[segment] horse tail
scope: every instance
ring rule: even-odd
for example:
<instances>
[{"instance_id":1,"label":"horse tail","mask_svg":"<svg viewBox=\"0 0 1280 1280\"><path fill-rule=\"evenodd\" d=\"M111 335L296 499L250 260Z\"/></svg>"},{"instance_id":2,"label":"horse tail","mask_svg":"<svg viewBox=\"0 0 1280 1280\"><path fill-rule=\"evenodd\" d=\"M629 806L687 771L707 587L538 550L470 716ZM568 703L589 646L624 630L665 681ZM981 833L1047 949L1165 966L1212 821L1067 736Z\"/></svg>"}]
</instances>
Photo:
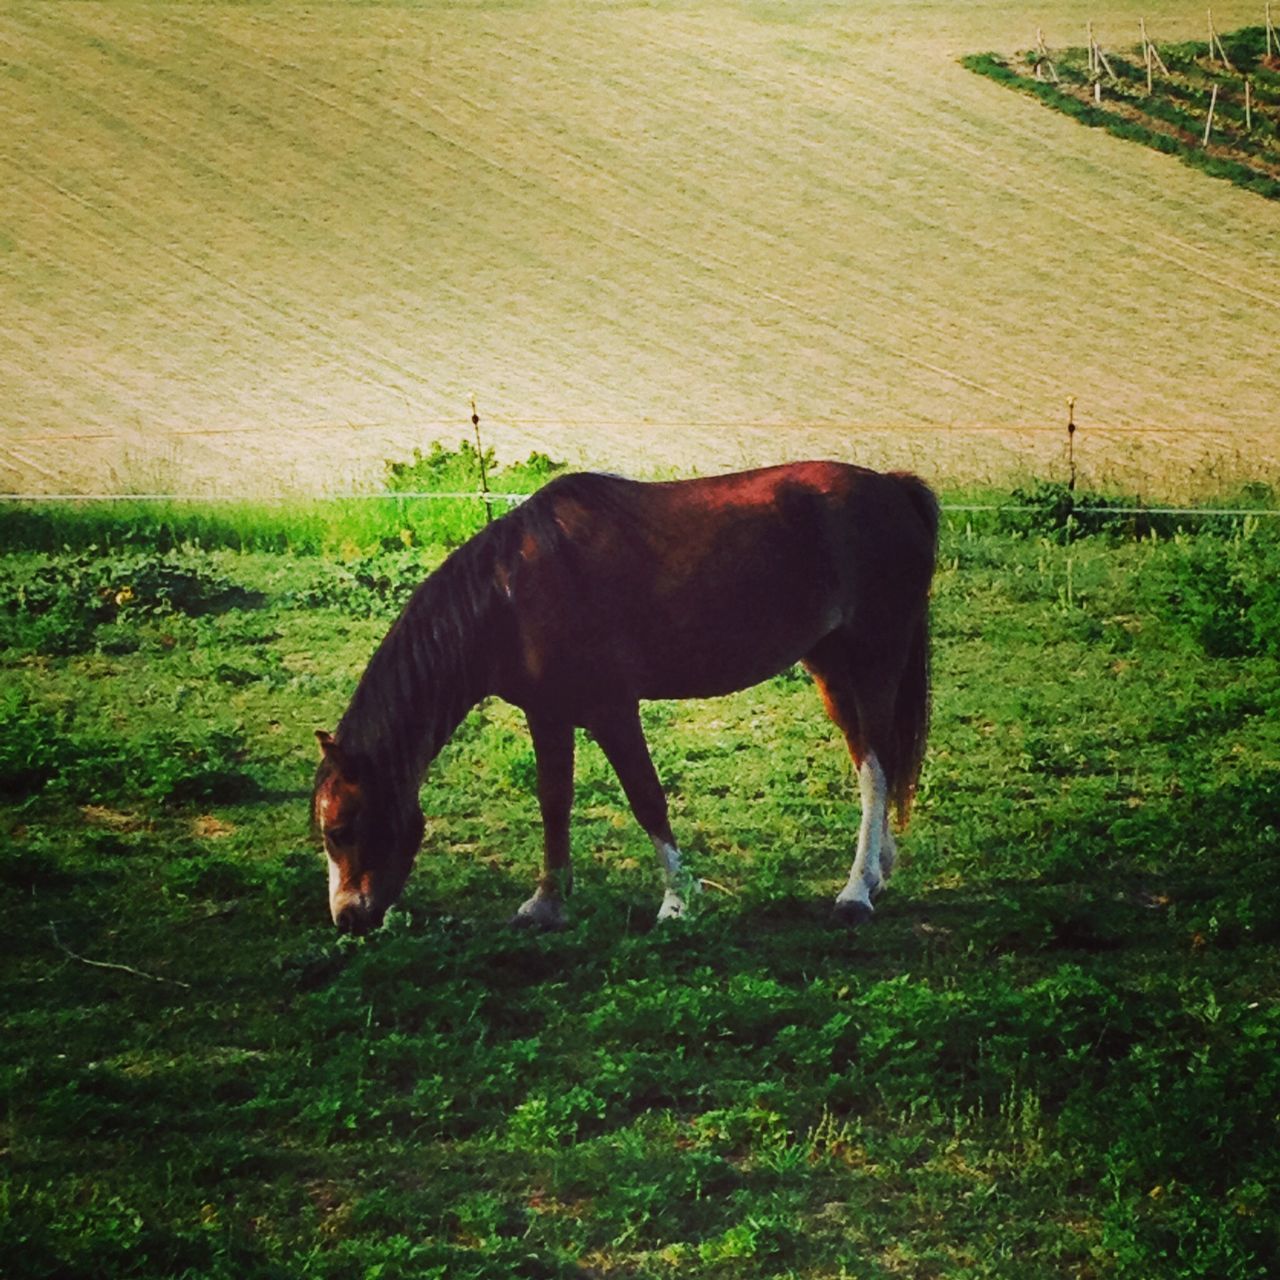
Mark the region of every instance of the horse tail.
<instances>
[{"instance_id":1,"label":"horse tail","mask_svg":"<svg viewBox=\"0 0 1280 1280\"><path fill-rule=\"evenodd\" d=\"M935 556L940 518L940 510L938 500L932 489L916 475L906 472L891 472L890 476L901 488L919 517L927 534L930 550L930 570Z\"/></svg>"},{"instance_id":2,"label":"horse tail","mask_svg":"<svg viewBox=\"0 0 1280 1280\"><path fill-rule=\"evenodd\" d=\"M892 477L903 490L923 527L919 546L926 554L918 600L913 601L915 613L907 643L907 658L897 692L893 718L891 766L886 772L890 799L897 812L899 824L905 826L909 818L926 748L931 706L929 609L928 596L935 562L940 513L938 501L932 489L916 476L906 473L893 473ZM910 546L915 540L908 535L905 540Z\"/></svg>"}]
</instances>

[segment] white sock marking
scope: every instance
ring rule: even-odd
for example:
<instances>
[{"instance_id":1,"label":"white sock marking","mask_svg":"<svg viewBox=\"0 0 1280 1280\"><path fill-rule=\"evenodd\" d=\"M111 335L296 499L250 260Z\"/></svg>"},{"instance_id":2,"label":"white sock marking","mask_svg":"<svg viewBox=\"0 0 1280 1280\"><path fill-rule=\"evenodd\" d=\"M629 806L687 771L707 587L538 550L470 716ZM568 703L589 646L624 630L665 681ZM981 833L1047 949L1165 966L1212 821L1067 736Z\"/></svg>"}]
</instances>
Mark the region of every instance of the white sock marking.
<instances>
[{"instance_id":1,"label":"white sock marking","mask_svg":"<svg viewBox=\"0 0 1280 1280\"><path fill-rule=\"evenodd\" d=\"M881 849L887 840L891 849L892 840L887 827L887 783L882 769L874 753L868 753L858 771L859 786L862 809L857 848L847 883L838 896L837 902L857 901L870 908L873 894L879 892L884 880L881 869Z\"/></svg>"}]
</instances>

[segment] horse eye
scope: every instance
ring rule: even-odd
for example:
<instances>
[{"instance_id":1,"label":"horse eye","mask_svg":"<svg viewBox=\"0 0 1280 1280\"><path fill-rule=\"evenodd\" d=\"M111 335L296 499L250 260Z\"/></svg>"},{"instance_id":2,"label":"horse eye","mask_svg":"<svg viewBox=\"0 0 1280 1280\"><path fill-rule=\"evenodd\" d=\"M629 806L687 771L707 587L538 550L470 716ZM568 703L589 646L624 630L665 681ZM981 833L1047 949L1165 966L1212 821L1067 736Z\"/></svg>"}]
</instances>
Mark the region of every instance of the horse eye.
<instances>
[{"instance_id":1,"label":"horse eye","mask_svg":"<svg viewBox=\"0 0 1280 1280\"><path fill-rule=\"evenodd\" d=\"M323 833L327 840L338 845L344 845L350 843L353 836L353 824L342 824L325 828Z\"/></svg>"}]
</instances>

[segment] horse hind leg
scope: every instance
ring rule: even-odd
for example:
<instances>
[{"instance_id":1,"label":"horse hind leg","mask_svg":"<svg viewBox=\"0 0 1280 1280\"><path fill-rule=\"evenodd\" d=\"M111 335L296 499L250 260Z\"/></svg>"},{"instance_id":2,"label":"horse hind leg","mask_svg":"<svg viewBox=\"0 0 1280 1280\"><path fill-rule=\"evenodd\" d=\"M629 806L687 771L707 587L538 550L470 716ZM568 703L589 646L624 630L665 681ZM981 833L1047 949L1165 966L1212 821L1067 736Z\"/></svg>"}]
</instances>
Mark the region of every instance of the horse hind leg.
<instances>
[{"instance_id":1,"label":"horse hind leg","mask_svg":"<svg viewBox=\"0 0 1280 1280\"><path fill-rule=\"evenodd\" d=\"M638 705L595 717L590 728L618 777L633 813L653 844L664 879L664 895L657 916L659 922L685 916L691 895L700 892L701 884L682 866L682 856L670 826L667 800L651 758L640 721Z\"/></svg>"},{"instance_id":2,"label":"horse hind leg","mask_svg":"<svg viewBox=\"0 0 1280 1280\"><path fill-rule=\"evenodd\" d=\"M847 882L837 896L834 909L837 919L851 927L867 922L874 915L874 901L883 890L896 860L896 847L889 825L889 786L876 744L885 739L885 730L892 712L894 680L885 678L888 672L859 672L852 646L833 636L805 660L821 695L828 714L843 734L857 774L861 805L861 812L856 851Z\"/></svg>"}]
</instances>

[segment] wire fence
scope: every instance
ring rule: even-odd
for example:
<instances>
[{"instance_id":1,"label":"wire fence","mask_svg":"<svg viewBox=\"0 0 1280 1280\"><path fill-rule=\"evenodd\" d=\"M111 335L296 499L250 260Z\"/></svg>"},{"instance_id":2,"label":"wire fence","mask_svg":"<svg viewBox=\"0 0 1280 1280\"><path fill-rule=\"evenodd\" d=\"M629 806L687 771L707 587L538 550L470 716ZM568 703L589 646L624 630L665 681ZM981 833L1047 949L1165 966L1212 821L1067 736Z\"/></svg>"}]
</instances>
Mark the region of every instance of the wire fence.
<instances>
[{"instance_id":1,"label":"wire fence","mask_svg":"<svg viewBox=\"0 0 1280 1280\"><path fill-rule=\"evenodd\" d=\"M1280 431L1231 431L1184 424L1157 427L1147 423L1080 423L1075 420L1076 398L1069 397L1064 421L1016 424L867 424L818 419L708 419L697 422L663 418L628 420L614 418L492 415L484 424L502 446L554 448L561 433L621 432L634 442L650 431L674 432L706 442L719 434L776 432L778 440L818 433L847 459L880 468L904 465L927 474L936 444L942 489L950 478L961 491L1009 488L1011 502L942 502L943 512L956 515L1043 510L1016 501L1026 481L1067 484L1073 512L1083 515L1270 517L1280 515L1274 496L1280 485ZM232 505L238 503L269 505L302 502L463 501L515 505L529 495L482 488L478 491L288 490L231 489L88 492L69 487L58 491L40 490L38 481L0 495L0 504L112 503ZM391 436L421 443L443 442L456 430L455 442L474 424L479 445L479 418L473 401L471 423L454 418L425 418L411 422L319 422L266 428L246 423L167 427L146 436L146 448L157 451L199 438L241 437L313 439L318 434L346 434L387 448ZM1141 441L1141 451L1129 459L1140 464L1177 456L1184 475L1212 456L1233 461L1220 475L1221 485L1171 486L1153 473L1151 505L1138 496L1144 485L1124 485L1141 471L1107 475L1098 469L1098 459L1121 440ZM90 449L138 442L117 430L92 428L82 431L33 430L0 438L0 451L56 483L58 447ZM971 438L978 453L989 443L1008 455L1011 466L998 481L973 480L948 468L948 461L966 457L965 438ZM1099 492L1130 494L1130 501L1091 501ZM40 467L17 450L42 445ZM734 469L707 455L700 471ZM884 441L903 440L903 450L884 452ZM71 458L63 480L77 483ZM1060 444L1047 454L1044 443L1055 439ZM1215 492L1222 492L1222 506L1212 502ZM744 452L743 465L756 465Z\"/></svg>"}]
</instances>

